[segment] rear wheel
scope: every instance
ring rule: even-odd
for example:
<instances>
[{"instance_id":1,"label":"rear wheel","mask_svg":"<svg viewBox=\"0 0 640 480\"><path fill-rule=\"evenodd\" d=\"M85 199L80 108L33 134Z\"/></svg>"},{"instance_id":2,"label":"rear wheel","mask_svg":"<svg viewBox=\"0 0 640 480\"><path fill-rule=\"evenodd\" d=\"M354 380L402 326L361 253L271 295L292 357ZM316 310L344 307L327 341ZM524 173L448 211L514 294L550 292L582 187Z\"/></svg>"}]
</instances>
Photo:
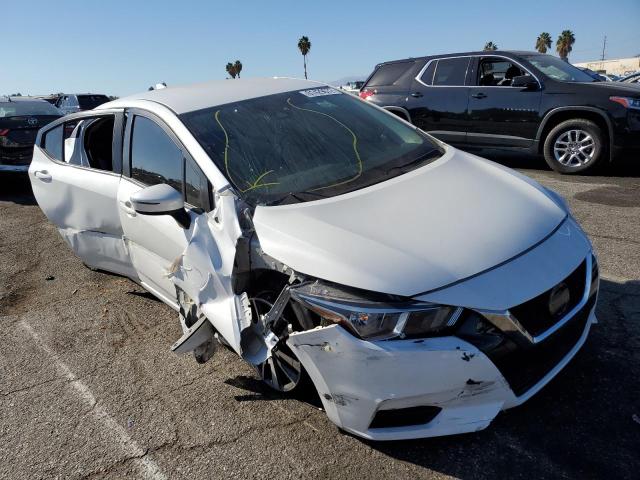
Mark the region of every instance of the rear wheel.
<instances>
[{"instance_id":1,"label":"rear wheel","mask_svg":"<svg viewBox=\"0 0 640 480\"><path fill-rule=\"evenodd\" d=\"M562 122L552 129L547 136L544 143L544 156L547 163L552 169L558 172L567 174L582 173L592 169L605 157L607 149L606 138L599 126L590 120L582 119L573 119Z\"/></svg>"}]
</instances>

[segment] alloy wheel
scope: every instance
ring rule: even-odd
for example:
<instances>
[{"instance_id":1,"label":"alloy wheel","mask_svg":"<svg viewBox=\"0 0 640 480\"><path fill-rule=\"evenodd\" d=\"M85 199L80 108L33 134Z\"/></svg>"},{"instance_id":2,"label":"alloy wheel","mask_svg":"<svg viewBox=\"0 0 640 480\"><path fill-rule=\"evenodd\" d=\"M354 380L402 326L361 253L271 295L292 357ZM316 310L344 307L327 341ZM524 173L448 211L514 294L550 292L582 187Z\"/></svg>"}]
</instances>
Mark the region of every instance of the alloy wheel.
<instances>
[{"instance_id":1,"label":"alloy wheel","mask_svg":"<svg viewBox=\"0 0 640 480\"><path fill-rule=\"evenodd\" d=\"M579 129L571 129L560 134L556 139L554 143L553 150L556 161L567 167L580 167L592 161L596 151L595 142L593 138L587 131Z\"/></svg>"},{"instance_id":2,"label":"alloy wheel","mask_svg":"<svg viewBox=\"0 0 640 480\"><path fill-rule=\"evenodd\" d=\"M295 355L285 343L281 341L272 352L271 358L256 367L262 381L275 390L282 392L288 392L292 390L301 382L302 376L302 365ZM250 302L255 320L267 313L271 308L273 304L269 301L262 298L255 297L250 299ZM258 319L257 326L261 325Z\"/></svg>"}]
</instances>

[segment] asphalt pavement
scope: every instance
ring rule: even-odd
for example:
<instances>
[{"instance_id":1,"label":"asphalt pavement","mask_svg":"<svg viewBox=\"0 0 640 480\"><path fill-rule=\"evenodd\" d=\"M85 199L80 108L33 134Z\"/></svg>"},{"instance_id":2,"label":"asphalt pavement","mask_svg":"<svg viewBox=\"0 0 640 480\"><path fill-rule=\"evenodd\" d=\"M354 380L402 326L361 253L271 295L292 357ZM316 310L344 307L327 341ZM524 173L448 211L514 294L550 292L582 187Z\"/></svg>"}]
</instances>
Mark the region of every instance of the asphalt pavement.
<instances>
[{"instance_id":1,"label":"asphalt pavement","mask_svg":"<svg viewBox=\"0 0 640 480\"><path fill-rule=\"evenodd\" d=\"M276 395L258 381L250 367L224 348L208 363L200 366L189 356L175 356L168 347L182 334L174 312L128 279L89 270L75 257L36 205L24 176L0 177L0 325L4 334L0 344L0 479L73 478L395 478L639 478L640 451L640 158L629 158L602 176L561 176L548 170L542 160L518 155L490 152L485 155L523 172L563 195L593 242L598 253L603 278L597 312L599 320L582 351L546 388L524 405L500 414L486 430L471 434L422 440L382 443L368 442L340 432L327 418L316 402Z\"/></svg>"}]
</instances>

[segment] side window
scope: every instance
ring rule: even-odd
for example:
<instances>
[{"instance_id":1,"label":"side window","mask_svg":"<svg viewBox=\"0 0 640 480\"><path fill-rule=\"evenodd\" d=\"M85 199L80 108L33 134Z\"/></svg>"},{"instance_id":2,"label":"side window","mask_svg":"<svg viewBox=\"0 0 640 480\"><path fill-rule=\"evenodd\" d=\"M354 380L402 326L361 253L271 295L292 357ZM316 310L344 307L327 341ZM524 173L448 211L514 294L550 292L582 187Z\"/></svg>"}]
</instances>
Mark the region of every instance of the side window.
<instances>
[{"instance_id":1,"label":"side window","mask_svg":"<svg viewBox=\"0 0 640 480\"><path fill-rule=\"evenodd\" d=\"M131 162L131 177L147 185L166 183L170 185L180 192L183 191L183 153L162 128L148 118L140 116L135 116L132 125L130 158Z\"/></svg>"},{"instance_id":2,"label":"side window","mask_svg":"<svg viewBox=\"0 0 640 480\"><path fill-rule=\"evenodd\" d=\"M191 159L187 159L185 163L185 201L190 204L206 211L210 211L209 192L209 186L207 178L197 165Z\"/></svg>"},{"instance_id":3,"label":"side window","mask_svg":"<svg viewBox=\"0 0 640 480\"><path fill-rule=\"evenodd\" d=\"M420 79L424 84L428 85L432 85L435 70L437 63L437 61L431 61L422 75Z\"/></svg>"},{"instance_id":4,"label":"side window","mask_svg":"<svg viewBox=\"0 0 640 480\"><path fill-rule=\"evenodd\" d=\"M60 125L45 133L43 141L42 146L47 153L52 157L59 161L63 160L62 159L63 153L63 125Z\"/></svg>"},{"instance_id":5,"label":"side window","mask_svg":"<svg viewBox=\"0 0 640 480\"><path fill-rule=\"evenodd\" d=\"M522 69L510 61L500 58L482 58L479 64L477 84L481 86L510 86L513 78L525 74Z\"/></svg>"},{"instance_id":6,"label":"side window","mask_svg":"<svg viewBox=\"0 0 640 480\"><path fill-rule=\"evenodd\" d=\"M458 57L460 58L439 59L437 63L433 80L433 85L446 86L464 86L468 66L470 59L469 57Z\"/></svg>"},{"instance_id":7,"label":"side window","mask_svg":"<svg viewBox=\"0 0 640 480\"><path fill-rule=\"evenodd\" d=\"M407 71L414 63L412 62L398 62L400 63L387 64L380 66L375 72L369 81L366 85L367 87L384 86L388 86L396 84Z\"/></svg>"}]
</instances>

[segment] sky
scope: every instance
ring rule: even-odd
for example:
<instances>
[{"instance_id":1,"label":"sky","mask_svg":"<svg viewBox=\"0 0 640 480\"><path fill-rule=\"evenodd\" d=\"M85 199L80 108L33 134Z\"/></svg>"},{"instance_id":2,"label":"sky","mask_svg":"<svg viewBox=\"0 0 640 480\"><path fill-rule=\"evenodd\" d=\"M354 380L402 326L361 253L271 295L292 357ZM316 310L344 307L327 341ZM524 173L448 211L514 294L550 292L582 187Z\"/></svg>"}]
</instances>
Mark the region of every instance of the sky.
<instances>
[{"instance_id":1,"label":"sky","mask_svg":"<svg viewBox=\"0 0 640 480\"><path fill-rule=\"evenodd\" d=\"M413 56L480 50L488 40L502 48L533 50L537 35L546 30L554 40L563 29L571 29L577 38L569 60L575 62L600 59L603 39L607 35L606 59L640 55L640 0L537 0L533 2L395 0L358 2L323 0L312 2L297 1L137 0L56 0L4 1L0 8L0 27L2 50L0 58L0 93L44 94L56 92L89 92L123 96L145 90L151 85L162 81L172 85L226 78L225 63L239 59L243 64L242 77L287 76L303 77L303 60L296 43L301 35L309 36L312 46L308 58L309 79L331 82L346 77L366 77L379 62Z\"/></svg>"}]
</instances>

